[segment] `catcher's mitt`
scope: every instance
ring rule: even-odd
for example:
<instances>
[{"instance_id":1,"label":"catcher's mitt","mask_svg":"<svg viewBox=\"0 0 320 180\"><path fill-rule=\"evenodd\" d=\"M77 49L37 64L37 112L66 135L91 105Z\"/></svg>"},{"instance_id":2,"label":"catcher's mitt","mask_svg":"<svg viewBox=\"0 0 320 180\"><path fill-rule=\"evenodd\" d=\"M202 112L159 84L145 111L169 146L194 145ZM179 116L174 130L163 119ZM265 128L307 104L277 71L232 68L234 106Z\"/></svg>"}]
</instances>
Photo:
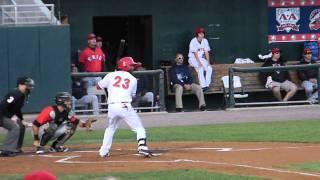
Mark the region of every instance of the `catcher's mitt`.
<instances>
[{"instance_id":1,"label":"catcher's mitt","mask_svg":"<svg viewBox=\"0 0 320 180\"><path fill-rule=\"evenodd\" d=\"M86 131L92 131L92 123L96 122L97 120L98 119L94 119L90 118L84 121L81 121L79 125L81 128L86 128Z\"/></svg>"}]
</instances>

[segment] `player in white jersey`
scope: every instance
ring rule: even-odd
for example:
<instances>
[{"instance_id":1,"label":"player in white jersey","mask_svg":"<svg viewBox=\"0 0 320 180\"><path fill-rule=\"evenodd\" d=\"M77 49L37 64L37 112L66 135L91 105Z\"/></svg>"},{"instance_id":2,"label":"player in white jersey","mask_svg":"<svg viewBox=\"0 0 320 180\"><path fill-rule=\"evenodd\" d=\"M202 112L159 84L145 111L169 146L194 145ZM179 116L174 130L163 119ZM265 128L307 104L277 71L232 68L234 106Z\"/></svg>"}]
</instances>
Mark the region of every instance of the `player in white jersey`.
<instances>
[{"instance_id":1,"label":"player in white jersey","mask_svg":"<svg viewBox=\"0 0 320 180\"><path fill-rule=\"evenodd\" d=\"M210 85L211 82L212 68L210 64L209 53L210 49L209 44L206 38L204 38L205 31L202 27L196 29L195 33L196 37L191 40L189 47L189 55L188 53L189 60L189 64L193 67L194 67L197 72L200 85L201 86L203 90L207 90ZM206 74L204 77L204 72L206 72Z\"/></svg>"},{"instance_id":2,"label":"player in white jersey","mask_svg":"<svg viewBox=\"0 0 320 180\"><path fill-rule=\"evenodd\" d=\"M138 153L146 157L152 156L152 154L149 150L146 143L146 133L145 129L142 124L140 119L131 105L132 97L136 96L137 83L137 79L130 74L137 66L141 66L141 64L136 62L130 57L124 57L117 62L117 71L107 74L102 80L98 82L97 88L107 88L109 97L108 98L108 113L109 125L105 132L104 136L103 143L99 151L100 157L108 157L110 154L110 148L111 150L113 136L118 127L119 121L123 119L137 135L138 147Z\"/></svg>"}]
</instances>

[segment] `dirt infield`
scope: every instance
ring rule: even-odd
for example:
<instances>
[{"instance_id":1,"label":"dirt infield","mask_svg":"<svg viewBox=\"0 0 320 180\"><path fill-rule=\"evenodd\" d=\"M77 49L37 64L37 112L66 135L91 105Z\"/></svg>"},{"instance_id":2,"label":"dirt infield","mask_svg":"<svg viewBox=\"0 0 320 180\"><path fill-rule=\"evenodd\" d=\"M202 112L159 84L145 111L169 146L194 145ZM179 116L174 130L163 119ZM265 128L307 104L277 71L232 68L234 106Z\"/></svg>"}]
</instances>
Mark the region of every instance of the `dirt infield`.
<instances>
[{"instance_id":1,"label":"dirt infield","mask_svg":"<svg viewBox=\"0 0 320 180\"><path fill-rule=\"evenodd\" d=\"M236 142L232 143L228 142L172 142L170 143L150 143L150 147L154 151L155 156L151 158L144 158L135 153L136 144L114 144L110 158L104 159L98 156L99 145L80 145L72 146L70 152L62 153L49 153L42 155L36 155L31 152L31 149L26 149L27 153L11 158L0 158L1 163L0 174L24 174L33 170L40 169L46 169L58 173L68 174L85 173L93 173L98 172L102 173L113 172L135 172L167 170L178 169L197 169L206 170L214 172L223 172L235 174L244 175L267 177L274 179L320 179L320 174L303 172L285 169L287 165L292 164L320 161L320 144L288 143L264 143L254 142L242 143Z\"/></svg>"}]
</instances>

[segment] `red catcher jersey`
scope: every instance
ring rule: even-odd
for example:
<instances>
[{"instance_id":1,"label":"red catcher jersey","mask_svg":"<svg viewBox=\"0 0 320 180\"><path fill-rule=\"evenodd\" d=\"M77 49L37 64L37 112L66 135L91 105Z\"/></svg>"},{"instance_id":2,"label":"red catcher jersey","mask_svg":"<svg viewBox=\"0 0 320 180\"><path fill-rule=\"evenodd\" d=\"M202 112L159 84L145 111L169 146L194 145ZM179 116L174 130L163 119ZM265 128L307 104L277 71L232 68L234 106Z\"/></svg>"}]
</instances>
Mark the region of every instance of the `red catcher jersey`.
<instances>
[{"instance_id":1,"label":"red catcher jersey","mask_svg":"<svg viewBox=\"0 0 320 180\"><path fill-rule=\"evenodd\" d=\"M80 57L80 64L81 62L84 66L84 71L89 72L101 72L103 69L102 65L104 64L101 62L105 61L105 55L101 49L99 48L95 48L95 50L90 49L92 48L87 47L81 52Z\"/></svg>"}]
</instances>

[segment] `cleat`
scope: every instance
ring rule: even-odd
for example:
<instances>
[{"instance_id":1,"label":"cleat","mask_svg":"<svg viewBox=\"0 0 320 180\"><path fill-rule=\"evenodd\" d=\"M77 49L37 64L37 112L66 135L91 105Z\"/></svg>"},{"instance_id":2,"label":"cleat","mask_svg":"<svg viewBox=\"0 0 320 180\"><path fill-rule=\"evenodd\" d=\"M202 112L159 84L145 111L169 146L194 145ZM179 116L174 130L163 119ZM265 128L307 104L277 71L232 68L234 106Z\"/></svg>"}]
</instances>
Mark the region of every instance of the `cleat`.
<instances>
[{"instance_id":1,"label":"cleat","mask_svg":"<svg viewBox=\"0 0 320 180\"><path fill-rule=\"evenodd\" d=\"M52 147L52 145L49 149L49 152L68 152L69 150L70 149L62 146L56 147Z\"/></svg>"},{"instance_id":2,"label":"cleat","mask_svg":"<svg viewBox=\"0 0 320 180\"><path fill-rule=\"evenodd\" d=\"M139 154L145 157L152 157L153 155L151 151L149 150L140 149L138 152Z\"/></svg>"},{"instance_id":3,"label":"cleat","mask_svg":"<svg viewBox=\"0 0 320 180\"><path fill-rule=\"evenodd\" d=\"M43 146L39 146L37 147L36 148L36 152L34 153L39 154L44 154L45 152L45 148Z\"/></svg>"},{"instance_id":4,"label":"cleat","mask_svg":"<svg viewBox=\"0 0 320 180\"><path fill-rule=\"evenodd\" d=\"M13 157L17 155L15 152L9 151L1 151L0 153L0 157Z\"/></svg>"},{"instance_id":5,"label":"cleat","mask_svg":"<svg viewBox=\"0 0 320 180\"><path fill-rule=\"evenodd\" d=\"M108 153L104 155L99 155L103 158L106 158L106 160L109 156L110 158L110 153Z\"/></svg>"}]
</instances>

